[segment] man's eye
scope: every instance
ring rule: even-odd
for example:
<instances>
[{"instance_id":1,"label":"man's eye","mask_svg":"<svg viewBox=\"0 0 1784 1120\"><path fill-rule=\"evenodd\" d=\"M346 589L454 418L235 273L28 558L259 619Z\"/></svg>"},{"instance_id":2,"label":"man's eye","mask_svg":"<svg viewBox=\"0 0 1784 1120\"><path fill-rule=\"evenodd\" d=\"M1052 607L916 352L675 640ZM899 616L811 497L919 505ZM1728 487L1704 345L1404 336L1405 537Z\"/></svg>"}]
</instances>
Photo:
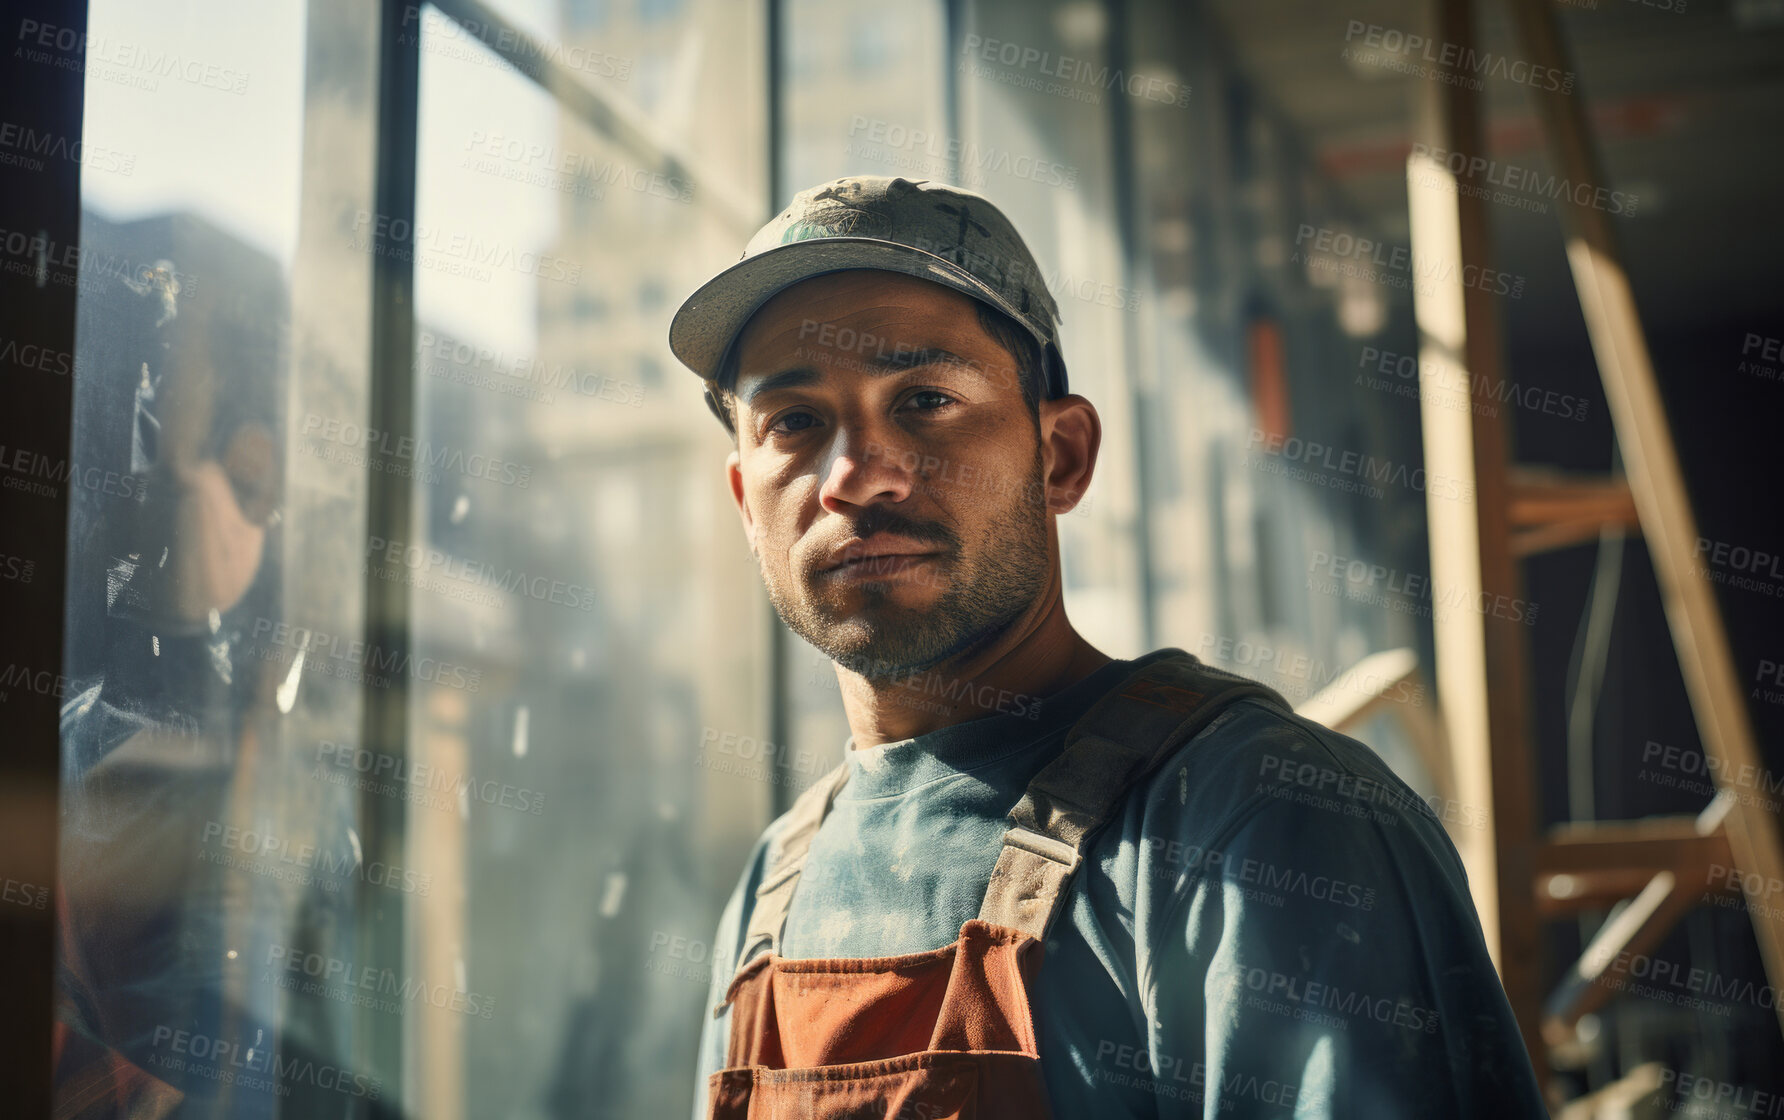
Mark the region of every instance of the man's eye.
<instances>
[{"instance_id":1,"label":"man's eye","mask_svg":"<svg viewBox=\"0 0 1784 1120\"><path fill-rule=\"evenodd\" d=\"M933 411L955 402L953 398L942 392L934 390L919 390L906 399L908 404L916 404L918 411Z\"/></svg>"},{"instance_id":2,"label":"man's eye","mask_svg":"<svg viewBox=\"0 0 1784 1120\"><path fill-rule=\"evenodd\" d=\"M816 418L812 413L804 411L797 411L785 414L770 424L769 431L775 433L791 434L807 430Z\"/></svg>"}]
</instances>

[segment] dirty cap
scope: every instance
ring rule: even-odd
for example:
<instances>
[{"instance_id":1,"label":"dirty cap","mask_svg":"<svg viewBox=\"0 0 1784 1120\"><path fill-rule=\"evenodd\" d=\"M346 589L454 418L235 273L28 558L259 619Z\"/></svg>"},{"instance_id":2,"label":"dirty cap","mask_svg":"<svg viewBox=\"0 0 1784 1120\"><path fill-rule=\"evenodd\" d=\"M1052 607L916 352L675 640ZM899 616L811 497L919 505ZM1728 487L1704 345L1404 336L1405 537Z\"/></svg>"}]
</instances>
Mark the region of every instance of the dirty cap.
<instances>
[{"instance_id":1,"label":"dirty cap","mask_svg":"<svg viewBox=\"0 0 1784 1120\"><path fill-rule=\"evenodd\" d=\"M777 293L808 278L843 270L878 269L922 278L951 287L1006 314L1036 338L1043 356L1044 396L1055 399L1069 391L1058 343L1059 310L1031 253L1006 216L980 194L930 181L878 176L849 176L801 191L784 211L759 230L747 244L740 259L690 295L672 319L668 340L675 356L706 381L715 380L726 353L750 318ZM708 406L719 411L708 390Z\"/></svg>"}]
</instances>

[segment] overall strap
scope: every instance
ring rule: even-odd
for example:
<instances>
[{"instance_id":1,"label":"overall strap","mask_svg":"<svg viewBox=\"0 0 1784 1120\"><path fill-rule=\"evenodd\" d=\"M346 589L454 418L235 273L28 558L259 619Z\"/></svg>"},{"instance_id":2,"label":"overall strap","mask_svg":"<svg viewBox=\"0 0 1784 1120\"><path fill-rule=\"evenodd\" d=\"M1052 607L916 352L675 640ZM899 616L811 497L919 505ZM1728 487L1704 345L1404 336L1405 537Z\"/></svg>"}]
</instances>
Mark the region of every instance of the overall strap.
<instances>
[{"instance_id":1,"label":"overall strap","mask_svg":"<svg viewBox=\"0 0 1784 1120\"><path fill-rule=\"evenodd\" d=\"M848 766L846 761L820 777L798 796L786 815L786 823L768 855L768 868L756 891L749 915L743 947L737 959L735 970L739 973L764 944L771 953L778 951L782 933L797 883L813 840L836 795L848 779ZM729 1002L729 997L714 1010L715 1017Z\"/></svg>"},{"instance_id":2,"label":"overall strap","mask_svg":"<svg viewBox=\"0 0 1784 1120\"><path fill-rule=\"evenodd\" d=\"M1186 652L1174 648L1134 673L1092 706L1069 730L1062 752L1034 777L1009 816L1012 826L1007 832L978 917L983 921L1021 930L1043 941L1085 850L1088 838L1113 814L1126 792L1236 701L1253 697L1289 710L1286 700L1265 685L1207 665Z\"/></svg>"}]
</instances>

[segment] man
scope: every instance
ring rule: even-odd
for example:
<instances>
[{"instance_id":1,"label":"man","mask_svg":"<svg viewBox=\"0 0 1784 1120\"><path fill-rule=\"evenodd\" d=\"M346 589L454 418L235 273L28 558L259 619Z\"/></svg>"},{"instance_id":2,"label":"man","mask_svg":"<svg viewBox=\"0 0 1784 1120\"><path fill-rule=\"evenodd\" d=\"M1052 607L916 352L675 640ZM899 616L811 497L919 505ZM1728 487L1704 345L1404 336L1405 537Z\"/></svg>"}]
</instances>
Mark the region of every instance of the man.
<instances>
[{"instance_id":1,"label":"man","mask_svg":"<svg viewBox=\"0 0 1784 1120\"><path fill-rule=\"evenodd\" d=\"M1534 1075L1486 950L1458 856L1433 814L1366 746L1294 716L1274 693L1169 650L1113 661L1076 633L1063 609L1056 522L1092 481L1101 434L1095 407L1067 390L1054 305L1031 255L1006 218L981 196L931 183L857 176L807 190L751 240L741 260L688 298L670 328L674 353L707 381L707 402L736 440L725 473L771 601L789 628L833 659L852 735L846 759L763 833L721 918L695 1117L827 1117L1532 1116L1544 1114Z\"/></svg>"}]
</instances>

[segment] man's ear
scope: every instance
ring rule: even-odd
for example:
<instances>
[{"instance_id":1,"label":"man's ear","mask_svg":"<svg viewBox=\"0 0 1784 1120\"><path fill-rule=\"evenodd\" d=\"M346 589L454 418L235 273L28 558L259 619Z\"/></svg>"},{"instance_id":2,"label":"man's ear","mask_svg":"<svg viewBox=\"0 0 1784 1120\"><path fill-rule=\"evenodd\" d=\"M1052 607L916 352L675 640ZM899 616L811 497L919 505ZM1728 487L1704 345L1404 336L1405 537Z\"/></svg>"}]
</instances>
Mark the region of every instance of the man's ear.
<instances>
[{"instance_id":1,"label":"man's ear","mask_svg":"<svg viewBox=\"0 0 1784 1120\"><path fill-rule=\"evenodd\" d=\"M1093 404L1082 395L1070 394L1041 402L1041 436L1048 512L1063 515L1077 506L1091 483L1100 446L1102 432L1100 418Z\"/></svg>"},{"instance_id":2,"label":"man's ear","mask_svg":"<svg viewBox=\"0 0 1784 1120\"><path fill-rule=\"evenodd\" d=\"M745 497L740 468L740 453L735 449L727 455L725 467L728 486L739 514L750 550L753 556L757 553L753 517Z\"/></svg>"}]
</instances>

